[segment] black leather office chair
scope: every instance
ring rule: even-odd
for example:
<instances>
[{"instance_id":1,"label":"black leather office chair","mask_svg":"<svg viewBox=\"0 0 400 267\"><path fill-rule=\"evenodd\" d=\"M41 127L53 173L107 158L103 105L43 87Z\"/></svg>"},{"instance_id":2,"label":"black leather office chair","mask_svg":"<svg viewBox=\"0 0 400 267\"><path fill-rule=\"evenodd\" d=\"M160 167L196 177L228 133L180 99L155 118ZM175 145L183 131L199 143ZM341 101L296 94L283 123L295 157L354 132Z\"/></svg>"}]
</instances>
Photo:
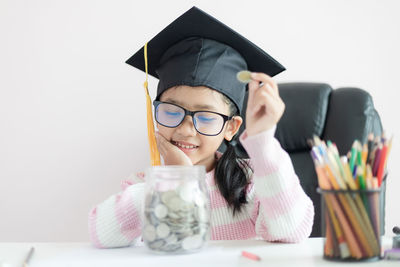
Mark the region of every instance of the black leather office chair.
<instances>
[{"instance_id":1,"label":"black leather office chair","mask_svg":"<svg viewBox=\"0 0 400 267\"><path fill-rule=\"evenodd\" d=\"M376 135L381 135L382 129L380 118L374 107L371 95L360 88L340 88L333 90L330 85L322 83L278 83L280 95L286 106L285 112L277 126L275 136L280 142L282 146L289 154L292 160L296 173L305 192L312 199L315 209L315 216L313 230L311 236L316 237L321 236L321 207L320 196L316 191L318 183L307 140L316 135L322 139L335 142L341 155L345 155L350 149L352 144L355 139L365 142L369 133ZM248 157L243 147L239 144L236 152L244 158ZM239 135L244 129L245 122L239 131ZM226 146L222 145L220 149L223 153ZM384 222L381 230L384 234ZM247 104L247 99L245 99L245 107ZM385 197L383 193L383 202Z\"/></svg>"}]
</instances>

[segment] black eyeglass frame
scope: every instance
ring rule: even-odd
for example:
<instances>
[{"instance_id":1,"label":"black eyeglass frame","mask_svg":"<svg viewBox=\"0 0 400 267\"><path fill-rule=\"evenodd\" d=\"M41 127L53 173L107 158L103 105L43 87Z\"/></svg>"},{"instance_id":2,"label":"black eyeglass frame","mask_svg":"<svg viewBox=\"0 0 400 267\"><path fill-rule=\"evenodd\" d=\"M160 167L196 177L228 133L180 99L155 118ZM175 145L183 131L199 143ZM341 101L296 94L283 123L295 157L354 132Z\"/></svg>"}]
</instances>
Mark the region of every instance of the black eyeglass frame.
<instances>
[{"instance_id":1,"label":"black eyeglass frame","mask_svg":"<svg viewBox=\"0 0 400 267\"><path fill-rule=\"evenodd\" d=\"M226 122L227 121L231 120L234 116L228 116L217 112L205 110L194 111L190 111L176 104L172 103L154 100L153 103L155 115L155 120L161 125L165 127L171 128L175 128L182 124L182 123L187 115L191 116L192 118L193 125L196 131L200 134L207 136L215 136L219 135L222 131ZM219 132L215 134L205 134L199 131L196 126L194 122L195 122L194 117L195 113L206 112L213 113L219 115L223 118L223 123ZM157 107L161 104L169 104L177 107L183 109L185 114L180 122L175 126L168 126L163 124L158 121L157 116Z\"/></svg>"}]
</instances>

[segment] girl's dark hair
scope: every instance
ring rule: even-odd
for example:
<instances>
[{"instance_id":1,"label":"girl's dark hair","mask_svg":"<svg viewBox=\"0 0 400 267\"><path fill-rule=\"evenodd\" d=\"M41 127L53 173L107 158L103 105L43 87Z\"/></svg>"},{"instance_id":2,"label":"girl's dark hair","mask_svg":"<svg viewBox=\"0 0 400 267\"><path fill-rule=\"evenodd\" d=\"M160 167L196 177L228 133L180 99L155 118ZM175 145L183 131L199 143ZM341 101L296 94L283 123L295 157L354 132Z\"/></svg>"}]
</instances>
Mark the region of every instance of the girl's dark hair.
<instances>
[{"instance_id":1,"label":"girl's dark hair","mask_svg":"<svg viewBox=\"0 0 400 267\"><path fill-rule=\"evenodd\" d=\"M237 142L236 134L230 142L225 139L223 140L227 146L226 150L217 162L215 172L215 177L217 186L221 194L227 202L229 207L233 209L233 215L241 211L242 206L247 203L246 194L246 190L249 183L249 175L251 168L246 160L238 157L236 153L235 148L232 142ZM221 94L223 96L223 100L229 105L231 115L239 115L238 110L233 102L225 96Z\"/></svg>"}]
</instances>

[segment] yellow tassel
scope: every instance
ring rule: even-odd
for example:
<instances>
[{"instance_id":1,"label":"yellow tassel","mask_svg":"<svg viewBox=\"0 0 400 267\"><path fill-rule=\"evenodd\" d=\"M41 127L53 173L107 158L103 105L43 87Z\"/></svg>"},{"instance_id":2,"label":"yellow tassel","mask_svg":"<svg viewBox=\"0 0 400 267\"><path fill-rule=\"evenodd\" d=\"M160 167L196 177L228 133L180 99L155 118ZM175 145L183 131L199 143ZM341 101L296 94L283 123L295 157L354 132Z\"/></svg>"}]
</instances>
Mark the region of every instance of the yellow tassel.
<instances>
[{"instance_id":1,"label":"yellow tassel","mask_svg":"<svg viewBox=\"0 0 400 267\"><path fill-rule=\"evenodd\" d=\"M152 166L156 166L161 165L160 160L160 155L157 146L155 136L155 132L153 120L152 108L152 104L148 89L148 71L147 50L147 42L144 47L145 68L146 74L146 80L144 83L145 92L146 96L147 118L148 139L150 148L150 154L151 164Z\"/></svg>"}]
</instances>

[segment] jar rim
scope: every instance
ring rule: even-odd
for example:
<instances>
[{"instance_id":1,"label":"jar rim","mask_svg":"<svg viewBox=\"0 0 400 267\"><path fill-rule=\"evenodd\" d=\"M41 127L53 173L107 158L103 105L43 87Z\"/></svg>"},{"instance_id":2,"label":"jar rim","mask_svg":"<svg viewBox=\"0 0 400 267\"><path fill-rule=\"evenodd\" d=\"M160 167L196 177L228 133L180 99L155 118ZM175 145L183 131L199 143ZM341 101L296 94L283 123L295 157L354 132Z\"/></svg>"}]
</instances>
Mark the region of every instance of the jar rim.
<instances>
[{"instance_id":1,"label":"jar rim","mask_svg":"<svg viewBox=\"0 0 400 267\"><path fill-rule=\"evenodd\" d=\"M198 178L198 174L202 175L206 175L206 170L204 165L195 165L191 166L183 165L161 165L159 166L154 166L150 167L146 170L150 177L151 175L149 174L164 174L160 176L162 177L152 177L156 179L159 179L178 180L183 178L177 175L180 171L184 174L190 172L196 176L190 177L184 177L187 179L196 179ZM168 176L168 171L170 175L172 176Z\"/></svg>"},{"instance_id":2,"label":"jar rim","mask_svg":"<svg viewBox=\"0 0 400 267\"><path fill-rule=\"evenodd\" d=\"M191 165L193 166L185 165L160 165L156 166L152 166L147 169L184 169L182 170L189 169L205 169L205 166L203 165Z\"/></svg>"},{"instance_id":3,"label":"jar rim","mask_svg":"<svg viewBox=\"0 0 400 267\"><path fill-rule=\"evenodd\" d=\"M347 189L349 190L341 189L323 189L319 187L318 187L316 191L321 194L330 193L368 193L381 192L382 190L382 188L381 187L372 189L359 189L355 190Z\"/></svg>"}]
</instances>

